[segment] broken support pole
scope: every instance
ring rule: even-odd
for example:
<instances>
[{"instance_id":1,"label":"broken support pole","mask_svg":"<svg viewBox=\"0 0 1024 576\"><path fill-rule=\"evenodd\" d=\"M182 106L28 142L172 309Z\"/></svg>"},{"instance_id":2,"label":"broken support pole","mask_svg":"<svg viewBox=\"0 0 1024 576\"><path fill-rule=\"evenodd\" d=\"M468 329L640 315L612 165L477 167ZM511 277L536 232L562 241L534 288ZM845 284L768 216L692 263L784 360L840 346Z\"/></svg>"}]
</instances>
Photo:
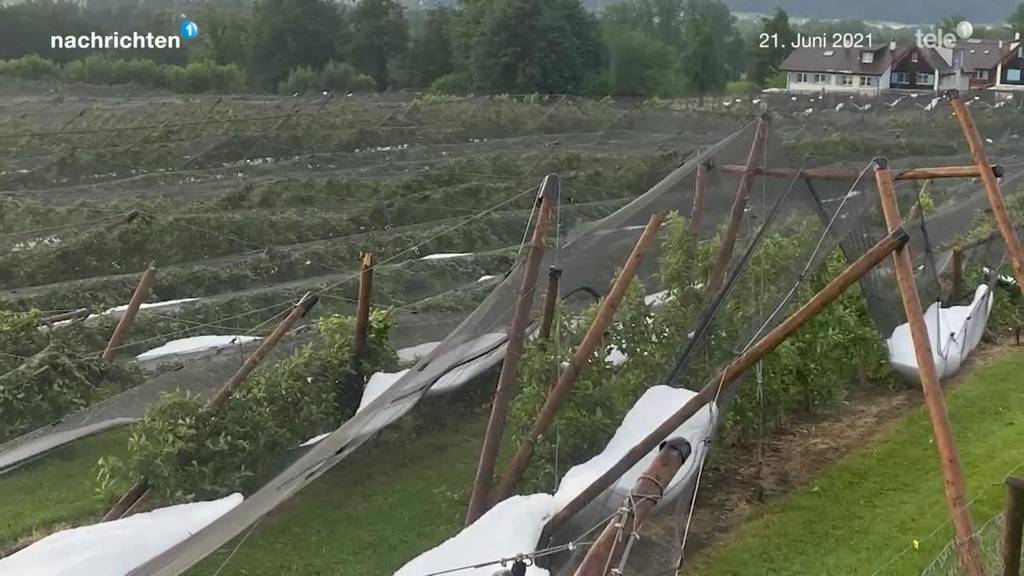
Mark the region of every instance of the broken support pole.
<instances>
[{"instance_id":1,"label":"broken support pole","mask_svg":"<svg viewBox=\"0 0 1024 576\"><path fill-rule=\"evenodd\" d=\"M249 375L263 359L277 344L289 329L311 310L320 299L316 294L306 293L283 320L276 326L272 333L263 340L255 351L247 357L245 361L233 375L218 391L206 406L207 410L217 409L223 406L235 388L246 380Z\"/></svg>"},{"instance_id":2,"label":"broken support pole","mask_svg":"<svg viewBox=\"0 0 1024 576\"><path fill-rule=\"evenodd\" d=\"M549 174L541 183L537 200L537 219L528 248L518 299L508 334L505 357L496 387L465 521L466 526L471 524L488 510L490 488L511 402L515 394L517 372L525 343L525 333L529 322L540 266L544 252L544 243L550 227L560 190L560 182L557 175ZM555 290L557 299L557 284Z\"/></svg>"},{"instance_id":3,"label":"broken support pole","mask_svg":"<svg viewBox=\"0 0 1024 576\"><path fill-rule=\"evenodd\" d=\"M659 212L651 216L643 232L616 278L610 291L603 301L587 332L576 349L570 362L562 371L556 383L551 389L527 437L522 440L514 457L496 489L492 504L503 501L511 495L531 460L535 445L551 424L562 403L568 396L596 348L601 344L606 330L610 324L628 288L640 265L653 244L665 215Z\"/></svg>"},{"instance_id":4,"label":"broken support pole","mask_svg":"<svg viewBox=\"0 0 1024 576\"><path fill-rule=\"evenodd\" d=\"M954 526L956 543L961 569L966 576L984 576L979 549L976 541L957 449L948 417L942 391L934 362L931 341L925 321L914 277L911 256L908 249L902 247L893 254L895 274L913 341L918 372L940 459L948 508ZM902 218L899 212L894 184L885 158L876 158L875 176L886 224L890 230L898 230L902 225Z\"/></svg>"},{"instance_id":5,"label":"broken support pole","mask_svg":"<svg viewBox=\"0 0 1024 576\"><path fill-rule=\"evenodd\" d=\"M106 361L112 360L116 352L122 344L127 333L138 312L141 305L148 295L156 274L156 268L151 264L143 273L129 302L127 307L115 328L102 355L102 359Z\"/></svg>"},{"instance_id":6,"label":"broken support pole","mask_svg":"<svg viewBox=\"0 0 1024 576\"><path fill-rule=\"evenodd\" d=\"M365 353L368 339L369 320L371 307L373 274L375 263L375 256L371 253L363 253L360 259L361 263L356 314L355 334L353 348L353 354L358 368Z\"/></svg>"},{"instance_id":7,"label":"broken support pole","mask_svg":"<svg viewBox=\"0 0 1024 576\"><path fill-rule=\"evenodd\" d=\"M1007 491L1007 501L1004 519L1005 526L1002 549L1003 567L1003 576L1020 576L1020 568L1022 541L1022 532L1024 532L1024 478L1014 477L1008 477L1006 481Z\"/></svg>"},{"instance_id":8,"label":"broken support pole","mask_svg":"<svg viewBox=\"0 0 1024 576\"><path fill-rule=\"evenodd\" d=\"M620 574L626 559L623 554L632 544L628 540L638 538L639 532L647 516L664 495L663 492L691 453L691 445L685 438L677 437L664 442L661 446L659 454L635 483L618 514L610 520L606 527L588 550L583 560L574 573L574 576L604 576L608 574Z\"/></svg>"},{"instance_id":9,"label":"broken support pole","mask_svg":"<svg viewBox=\"0 0 1024 576\"><path fill-rule=\"evenodd\" d=\"M1002 236L1013 267L1018 286L1024 287L1024 252L1016 235L1011 218L1006 208L1003 196L1000 190L996 175L987 170L980 170L980 176L999 231ZM946 93L966 138L972 158L979 168L989 165L983 142L969 110L960 98L957 91L953 90Z\"/></svg>"},{"instance_id":10,"label":"broken support pole","mask_svg":"<svg viewBox=\"0 0 1024 576\"><path fill-rule=\"evenodd\" d=\"M908 241L909 237L903 227L896 229L852 263L800 308L748 349L734 359L722 370L707 382L700 392L634 446L618 461L597 478L548 521L544 531L546 535L563 524L601 494L702 408L714 400L719 393L724 393L749 369L780 345L791 335L838 298L863 276Z\"/></svg>"},{"instance_id":11,"label":"broken support pole","mask_svg":"<svg viewBox=\"0 0 1024 576\"><path fill-rule=\"evenodd\" d=\"M770 116L766 112L759 119L750 152L739 183L726 227L723 233L722 238L705 292L707 294L715 294L720 287L726 273L731 258L745 210L747 206L750 188L758 166L763 162L764 150Z\"/></svg>"},{"instance_id":12,"label":"broken support pole","mask_svg":"<svg viewBox=\"0 0 1024 576\"><path fill-rule=\"evenodd\" d=\"M549 339L551 334L554 317L559 296L559 287L562 270L554 266L550 266L548 272L548 277L541 328L539 332L539 338L543 340Z\"/></svg>"},{"instance_id":13,"label":"broken support pole","mask_svg":"<svg viewBox=\"0 0 1024 576\"><path fill-rule=\"evenodd\" d=\"M53 325L61 322L83 320L92 314L90 308L81 308L76 310L53 315L41 318L39 322L39 326L53 326Z\"/></svg>"}]
</instances>

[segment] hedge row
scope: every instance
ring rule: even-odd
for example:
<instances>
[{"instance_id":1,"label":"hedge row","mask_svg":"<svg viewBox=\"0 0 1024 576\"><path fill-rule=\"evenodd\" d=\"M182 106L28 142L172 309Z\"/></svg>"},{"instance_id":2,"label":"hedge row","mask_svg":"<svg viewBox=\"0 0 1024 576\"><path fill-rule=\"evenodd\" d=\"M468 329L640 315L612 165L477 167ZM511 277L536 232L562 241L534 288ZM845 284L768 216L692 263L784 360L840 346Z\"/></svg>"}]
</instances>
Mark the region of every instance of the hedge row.
<instances>
[{"instance_id":1,"label":"hedge row","mask_svg":"<svg viewBox=\"0 0 1024 576\"><path fill-rule=\"evenodd\" d=\"M79 60L74 60L62 65L35 55L29 55L17 59L0 60L0 75L34 80L51 79L113 85L131 83L170 90L177 93L228 92L239 92L245 87L245 76L235 64L220 65L207 61L190 63L184 66L168 64L159 64L147 59L120 59L99 55L88 56Z\"/></svg>"}]
</instances>

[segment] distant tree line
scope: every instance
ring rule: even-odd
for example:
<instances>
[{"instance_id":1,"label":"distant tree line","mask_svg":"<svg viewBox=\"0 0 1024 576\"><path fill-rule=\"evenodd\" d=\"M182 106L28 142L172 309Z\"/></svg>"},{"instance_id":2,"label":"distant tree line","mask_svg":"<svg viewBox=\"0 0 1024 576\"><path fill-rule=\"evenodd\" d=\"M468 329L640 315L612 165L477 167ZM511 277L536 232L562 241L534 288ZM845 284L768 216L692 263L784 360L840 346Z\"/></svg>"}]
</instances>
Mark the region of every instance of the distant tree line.
<instances>
[{"instance_id":1,"label":"distant tree line","mask_svg":"<svg viewBox=\"0 0 1024 576\"><path fill-rule=\"evenodd\" d=\"M798 29L809 34L862 31L887 41L889 36L905 37L911 32L868 25L860 21L808 22L793 27L783 9L757 21L738 22L722 0L627 0L607 6L599 15L588 11L579 0L460 0L455 7L408 11L396 0L358 0L352 4L325 0L240 0L192 5L183 1L158 9L89 3L89 10L66 0L34 0L0 8L0 36L13 41L0 43L0 59L11 59L33 54L58 62L81 59L90 54L50 49L49 35L132 30L175 32L182 12L200 25L200 37L181 50L123 51L100 55L117 59L145 58L162 65L210 64L223 77L238 78L250 89L259 91L356 90L412 89L454 94L483 93L553 93L624 96L665 96L748 93L783 82L778 70ZM762 48L758 43L761 32L779 35L780 47ZM1007 21L1012 29L1024 29L1024 4ZM1008 29L978 29L977 36L1007 36ZM945 29L959 20L954 16L935 25ZM35 71L38 65L6 68ZM190 83L218 87L225 82Z\"/></svg>"}]
</instances>

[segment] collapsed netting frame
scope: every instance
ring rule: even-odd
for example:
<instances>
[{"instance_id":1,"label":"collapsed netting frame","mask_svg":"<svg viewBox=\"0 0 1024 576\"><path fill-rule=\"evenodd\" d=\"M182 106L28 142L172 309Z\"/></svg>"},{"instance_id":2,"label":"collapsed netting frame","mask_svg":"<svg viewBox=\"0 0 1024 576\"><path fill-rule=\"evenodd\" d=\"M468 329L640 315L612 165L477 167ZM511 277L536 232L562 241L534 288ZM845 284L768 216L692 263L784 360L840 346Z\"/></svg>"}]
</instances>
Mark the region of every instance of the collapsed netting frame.
<instances>
[{"instance_id":1,"label":"collapsed netting frame","mask_svg":"<svg viewBox=\"0 0 1024 576\"><path fill-rule=\"evenodd\" d=\"M882 197L889 234L855 261L799 309L733 359L688 402L635 446L622 458L548 521L544 534L549 535L605 490L646 455L657 448L673 431L705 405L716 403L721 394L730 390L745 372L826 307L863 276L891 255L896 269L909 323L919 328L912 330L922 381L939 444L940 454L955 448L945 415L944 404L931 361L930 344L925 330L907 245L909 237L895 201L894 180L981 177L1019 280L1024 274L1019 246L1004 205L993 168L988 162L983 147L967 111L956 93L947 96L962 123L976 165L972 167L951 167L891 172L886 161L878 159L875 165L876 184ZM813 178L829 179L829 173L821 171L800 171L780 173L760 161L769 117L765 114L759 121L747 164L741 167L721 166L723 172L743 170L722 244L708 285L710 293L721 293L730 286L722 286L754 176L792 176L794 182L805 181L813 196ZM271 508L313 480L361 444L364 438L339 438L334 441L329 437L321 449L306 454L289 469L304 471L275 487L268 485L250 498L261 501L253 508ZM233 519L233 526L189 550L178 545L135 570L130 574L178 574L249 526L264 513L257 510ZM961 492L946 490L951 512L957 530L961 559L969 574L974 574L970 538L959 538L962 523L971 521ZM513 327L506 339L480 354L493 354L504 343L511 354L514 338L524 339L527 318L520 310L531 310L524 300L532 297L533 285L520 291ZM709 149L697 158L697 179L692 218L699 222L704 189L705 160L713 155ZM502 410L507 410L506 400L497 398L499 393L510 398L508 386L514 379L514 363L505 379L499 378L491 420L500 419ZM614 545L594 546L588 554L609 554L603 561L584 565L609 567L614 565L613 556L622 554L623 539L617 537ZM545 207L545 198L551 198L558 185L557 178L547 178L541 187L537 208L539 215L537 227L541 227L550 206ZM515 487L515 468L513 474L503 481L494 497L474 495L474 505L486 507L506 496L510 486ZM660 224L660 215L654 214L626 265L644 254L643 246ZM412 404L399 406L395 411L403 413L415 403L421 390L412 390L397 398L390 398L395 404L410 399ZM398 417L390 413L353 417L357 424L367 425L366 420L378 418L389 422ZM956 459L947 467L944 453L943 473L950 479L960 475ZM540 259L533 254L542 250L542 242L531 242L527 262ZM632 499L649 500L648 488L638 488ZM662 450L674 450L686 458L678 442L669 442ZM475 485L488 486L490 479L479 471ZM640 528L640 508L631 506L637 513L633 519L634 532ZM488 445L494 446L494 432L485 442L481 462L485 460ZM833 179L851 179L849 173L843 173ZM558 404L546 411L553 417ZM535 280L538 272L526 270ZM535 230L534 240L544 237ZM618 518L620 528L627 518ZM527 464L530 448L525 448ZM605 301L613 300L614 290ZM569 374L583 367L564 371ZM650 478L656 477L657 471L651 471ZM617 277L617 283L627 275Z\"/></svg>"}]
</instances>

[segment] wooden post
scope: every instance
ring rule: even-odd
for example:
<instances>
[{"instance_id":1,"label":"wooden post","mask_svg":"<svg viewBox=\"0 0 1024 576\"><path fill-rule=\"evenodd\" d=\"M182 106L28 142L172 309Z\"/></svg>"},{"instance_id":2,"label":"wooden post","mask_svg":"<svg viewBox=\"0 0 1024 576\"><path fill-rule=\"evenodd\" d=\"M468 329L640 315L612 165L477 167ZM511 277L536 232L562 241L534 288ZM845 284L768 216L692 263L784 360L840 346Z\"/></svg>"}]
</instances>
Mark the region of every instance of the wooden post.
<instances>
[{"instance_id":1,"label":"wooden post","mask_svg":"<svg viewBox=\"0 0 1024 576\"><path fill-rule=\"evenodd\" d=\"M893 255L895 274L914 345L919 377L932 426L945 483L945 491L950 515L955 529L956 543L962 571L968 576L984 576L979 549L976 541L957 449L948 417L942 391L937 374L930 340L914 278L911 257L908 249L902 248ZM875 176L886 224L890 230L898 229L903 225L897 202L894 184L885 159L879 157L876 161Z\"/></svg>"},{"instance_id":2,"label":"wooden post","mask_svg":"<svg viewBox=\"0 0 1024 576\"><path fill-rule=\"evenodd\" d=\"M719 392L724 393L738 380L740 376L780 345L791 335L838 298L864 275L908 241L909 236L902 227L891 233L857 259L799 309L731 362L705 384L701 391L627 452L622 458L584 489L560 511L551 518L545 527L546 535L580 511L590 502L601 494L704 406L713 401Z\"/></svg>"},{"instance_id":3,"label":"wooden post","mask_svg":"<svg viewBox=\"0 0 1024 576\"><path fill-rule=\"evenodd\" d=\"M691 453L691 446L685 438L679 437L663 443L659 453L634 485L623 506L621 513L610 521L597 539L588 550L583 560L574 572L575 576L604 576L608 574L620 574L617 569L622 568L624 550L628 547L627 541L637 535L648 514L656 505L663 495L663 490L670 482ZM630 506L630 502L635 502L635 507Z\"/></svg>"},{"instance_id":4,"label":"wooden post","mask_svg":"<svg viewBox=\"0 0 1024 576\"><path fill-rule=\"evenodd\" d=\"M954 306L960 300L962 293L963 272L962 251L961 247L958 245L953 247L951 260L952 274L951 291L949 303Z\"/></svg>"},{"instance_id":5,"label":"wooden post","mask_svg":"<svg viewBox=\"0 0 1024 576\"><path fill-rule=\"evenodd\" d=\"M41 318L39 324L41 326L51 326L54 324L70 320L82 320L91 315L91 310L88 308L81 308L76 310Z\"/></svg>"},{"instance_id":6,"label":"wooden post","mask_svg":"<svg viewBox=\"0 0 1024 576\"><path fill-rule=\"evenodd\" d=\"M353 349L353 355L356 361L357 369L365 353L368 337L369 318L371 306L373 274L375 263L375 256L371 253L362 253L361 258L361 267L356 315L355 335Z\"/></svg>"},{"instance_id":7,"label":"wooden post","mask_svg":"<svg viewBox=\"0 0 1024 576\"><path fill-rule=\"evenodd\" d=\"M788 168L774 168L758 167L753 169L754 175L786 179L790 180L799 176L806 179L841 181L856 181L860 173L851 170L830 168L814 168L799 170ZM968 166L946 166L912 169L892 172L893 181L972 178L978 178L982 173L977 164ZM721 171L727 173L747 173L747 168L742 165L729 164L720 166ZM1000 165L989 165L989 170L994 177L1002 177L1005 169Z\"/></svg>"},{"instance_id":8,"label":"wooden post","mask_svg":"<svg viewBox=\"0 0 1024 576\"><path fill-rule=\"evenodd\" d=\"M116 352L123 342L131 325L134 320L141 305L148 295L156 274L156 268L151 264L143 273L125 311L119 320L112 334L102 355L102 359L106 361L112 360Z\"/></svg>"},{"instance_id":9,"label":"wooden post","mask_svg":"<svg viewBox=\"0 0 1024 576\"><path fill-rule=\"evenodd\" d=\"M727 223L722 238L705 292L707 294L715 294L720 287L726 273L747 205L750 187L756 172L756 168L761 165L770 116L766 113L760 116L745 168L742 174Z\"/></svg>"},{"instance_id":10,"label":"wooden post","mask_svg":"<svg viewBox=\"0 0 1024 576\"><path fill-rule=\"evenodd\" d=\"M126 514L128 510L148 492L148 479L142 478L133 485L106 513L100 521L105 522L115 520L120 518Z\"/></svg>"},{"instance_id":11,"label":"wooden post","mask_svg":"<svg viewBox=\"0 0 1024 576\"><path fill-rule=\"evenodd\" d=\"M665 213L657 213L652 215L629 257L624 264L607 296L603 301L591 325L573 355L568 365L561 373L556 383L551 389L527 437L521 441L514 457L496 489L493 504L502 501L511 495L531 460L535 444L549 427L562 403L569 395L578 377L587 364L590 357L602 341L606 330L610 324L636 272L655 240Z\"/></svg>"},{"instance_id":12,"label":"wooden post","mask_svg":"<svg viewBox=\"0 0 1024 576\"><path fill-rule=\"evenodd\" d=\"M217 393L207 404L206 409L217 409L223 406L234 389L241 384L292 326L308 313L318 301L319 297L311 293L306 293L283 320L276 326L272 333L261 342L259 346L245 361L227 382L219 389Z\"/></svg>"},{"instance_id":13,"label":"wooden post","mask_svg":"<svg viewBox=\"0 0 1024 576\"><path fill-rule=\"evenodd\" d=\"M702 161L698 164L695 179L695 187L690 220L690 227L695 238L699 239L700 231L702 224L704 198L706 191L706 162Z\"/></svg>"},{"instance_id":14,"label":"wooden post","mask_svg":"<svg viewBox=\"0 0 1024 576\"><path fill-rule=\"evenodd\" d=\"M554 317L559 296L559 287L562 270L559 267L551 266L548 272L548 279L545 297L543 316L539 336L541 339L546 340L550 338Z\"/></svg>"},{"instance_id":15,"label":"wooden post","mask_svg":"<svg viewBox=\"0 0 1024 576\"><path fill-rule=\"evenodd\" d=\"M1007 502L1004 520L1005 524L1002 550L1003 566L1003 576L1020 576L1020 566L1022 542L1022 532L1024 532L1024 478L1010 477L1006 479L1007 491Z\"/></svg>"},{"instance_id":16,"label":"wooden post","mask_svg":"<svg viewBox=\"0 0 1024 576\"><path fill-rule=\"evenodd\" d=\"M528 248L519 295L509 330L505 356L494 394L490 415L484 437L470 501L465 519L465 525L471 524L488 510L488 499L496 461L499 452L510 405L516 390L516 377L525 342L525 333L529 320L541 262L543 258L545 239L549 230L559 193L560 183L557 175L552 174L545 177L541 185L537 200L538 206L538 216ZM557 299L557 285L554 292Z\"/></svg>"},{"instance_id":17,"label":"wooden post","mask_svg":"<svg viewBox=\"0 0 1024 576\"><path fill-rule=\"evenodd\" d=\"M1024 252L1017 237L1009 214L1006 209L1004 200L995 175L988 170L980 169L989 165L982 139L978 132L970 112L964 104L955 90L948 93L951 105L963 131L973 159L980 170L980 177L986 192L999 231L1002 236L1013 267L1018 286L1024 287Z\"/></svg>"}]
</instances>

